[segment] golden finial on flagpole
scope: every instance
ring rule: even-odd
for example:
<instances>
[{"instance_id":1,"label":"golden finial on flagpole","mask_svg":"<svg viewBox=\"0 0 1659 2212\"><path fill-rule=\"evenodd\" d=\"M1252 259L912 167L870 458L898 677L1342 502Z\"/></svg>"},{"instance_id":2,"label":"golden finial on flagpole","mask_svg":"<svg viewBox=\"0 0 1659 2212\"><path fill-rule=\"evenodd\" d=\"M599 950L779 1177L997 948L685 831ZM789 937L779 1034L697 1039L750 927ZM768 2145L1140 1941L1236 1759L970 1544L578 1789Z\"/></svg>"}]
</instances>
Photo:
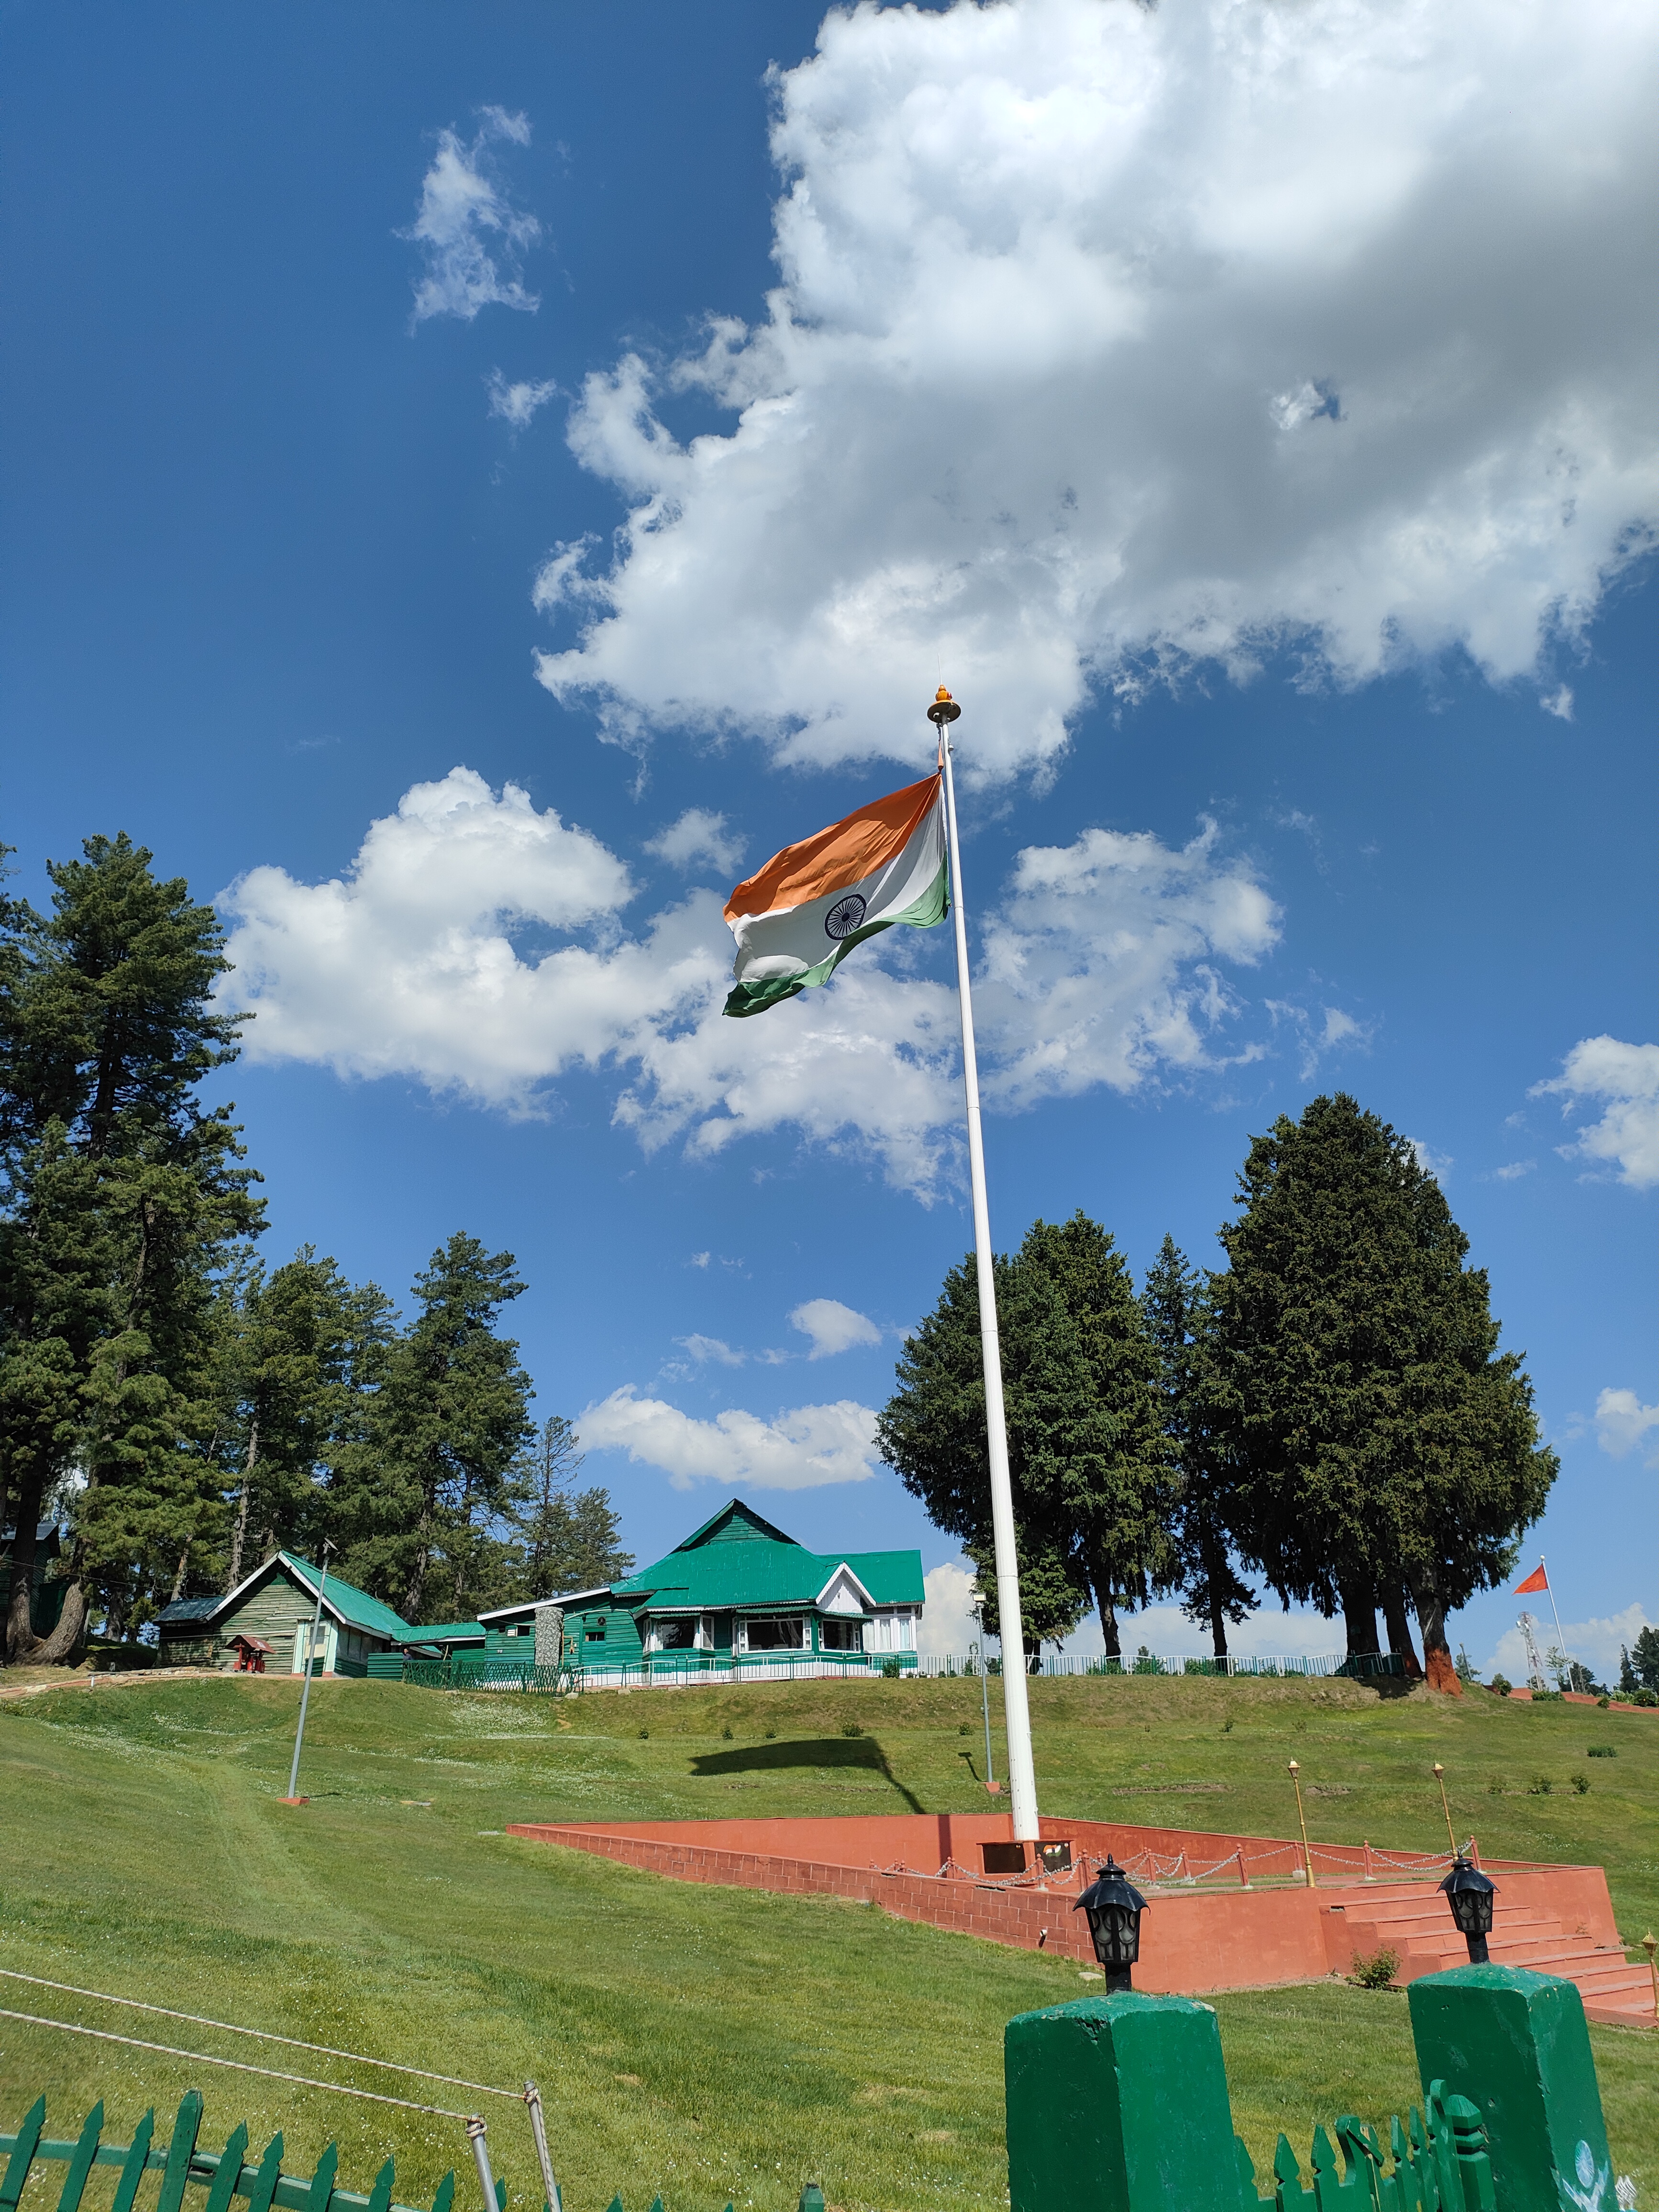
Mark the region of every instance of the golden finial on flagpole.
<instances>
[{"instance_id":1,"label":"golden finial on flagpole","mask_svg":"<svg viewBox=\"0 0 1659 2212\"><path fill-rule=\"evenodd\" d=\"M940 684L935 699L927 710L929 720L940 727L959 718L963 709L954 701L947 688Z\"/></svg>"}]
</instances>

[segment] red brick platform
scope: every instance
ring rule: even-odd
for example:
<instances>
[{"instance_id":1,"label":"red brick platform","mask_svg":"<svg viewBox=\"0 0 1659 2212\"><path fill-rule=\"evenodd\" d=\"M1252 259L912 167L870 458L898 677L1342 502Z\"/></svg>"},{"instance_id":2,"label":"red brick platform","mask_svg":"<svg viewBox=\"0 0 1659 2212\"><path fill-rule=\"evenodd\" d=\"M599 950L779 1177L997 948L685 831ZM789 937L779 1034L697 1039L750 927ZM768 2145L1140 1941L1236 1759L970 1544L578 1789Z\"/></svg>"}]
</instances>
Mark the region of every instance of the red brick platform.
<instances>
[{"instance_id":1,"label":"red brick platform","mask_svg":"<svg viewBox=\"0 0 1659 2212\"><path fill-rule=\"evenodd\" d=\"M598 1854L666 1878L873 1902L897 1917L1021 1948L1045 1949L1094 1966L1085 1920L1073 1911L1078 1895L1109 1851L1148 1894L1136 1984L1148 1990L1186 1993L1321 1979L1385 1944L1401 1952L1400 1981L1440 1970L1467 1955L1436 1887L1449 1858L1357 1846L1313 1845L1313 1887L1309 1887L1301 1845L1281 1839L1043 1818L1042 1840L1070 1845L1073 1868L1009 1877L986 1871L986 1846L1006 1845L1012 1827L1006 1813L817 1819L511 1825L507 1834ZM1491 1950L1495 1963L1533 1966L1577 1982L1590 2017L1631 2026L1655 2021L1649 1969L1626 1964L1601 1868L1484 1861L1500 1893Z\"/></svg>"}]
</instances>

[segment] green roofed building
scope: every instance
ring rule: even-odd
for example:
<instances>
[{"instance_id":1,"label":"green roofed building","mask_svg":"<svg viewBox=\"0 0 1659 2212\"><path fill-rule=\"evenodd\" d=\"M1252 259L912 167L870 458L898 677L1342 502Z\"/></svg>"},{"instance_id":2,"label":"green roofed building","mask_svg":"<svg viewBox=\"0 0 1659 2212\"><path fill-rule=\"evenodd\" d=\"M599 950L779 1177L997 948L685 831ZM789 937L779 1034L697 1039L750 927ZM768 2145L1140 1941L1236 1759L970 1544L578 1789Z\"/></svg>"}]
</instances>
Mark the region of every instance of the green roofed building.
<instances>
[{"instance_id":1,"label":"green roofed building","mask_svg":"<svg viewBox=\"0 0 1659 2212\"><path fill-rule=\"evenodd\" d=\"M587 1683L762 1679L915 1668L924 1596L921 1554L915 1550L842 1553L811 1552L734 1498L659 1561L611 1584L482 1613L487 1657L546 1661L556 1615L562 1662Z\"/></svg>"},{"instance_id":2,"label":"green roofed building","mask_svg":"<svg viewBox=\"0 0 1659 2212\"><path fill-rule=\"evenodd\" d=\"M310 1650L319 1580L317 1566L286 1552L277 1552L228 1595L176 1601L157 1616L161 1666L204 1664L234 1669L240 1653L257 1653L264 1673L303 1674ZM398 1651L411 1637L410 1626L391 1607L331 1574L323 1580L322 1617L312 1672L319 1674L364 1677L373 1658Z\"/></svg>"}]
</instances>

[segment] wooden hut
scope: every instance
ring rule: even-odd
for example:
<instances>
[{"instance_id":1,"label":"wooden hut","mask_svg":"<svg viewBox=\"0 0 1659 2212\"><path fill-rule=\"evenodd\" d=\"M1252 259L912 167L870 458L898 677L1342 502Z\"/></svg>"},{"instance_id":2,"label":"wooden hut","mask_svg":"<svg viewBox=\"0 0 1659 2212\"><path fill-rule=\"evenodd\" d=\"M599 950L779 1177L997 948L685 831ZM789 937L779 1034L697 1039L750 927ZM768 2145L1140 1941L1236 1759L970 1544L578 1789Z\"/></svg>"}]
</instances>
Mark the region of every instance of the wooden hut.
<instances>
[{"instance_id":1,"label":"wooden hut","mask_svg":"<svg viewBox=\"0 0 1659 2212\"><path fill-rule=\"evenodd\" d=\"M310 1651L319 1583L318 1568L296 1555L279 1551L224 1597L177 1601L159 1614L160 1665L216 1665L228 1672L237 1668L237 1639L263 1644L269 1674L303 1673L309 1655L316 1674L362 1677L368 1674L370 1657L399 1650L411 1637L410 1626L389 1607L330 1573L323 1578L321 1625L314 1655Z\"/></svg>"}]
</instances>

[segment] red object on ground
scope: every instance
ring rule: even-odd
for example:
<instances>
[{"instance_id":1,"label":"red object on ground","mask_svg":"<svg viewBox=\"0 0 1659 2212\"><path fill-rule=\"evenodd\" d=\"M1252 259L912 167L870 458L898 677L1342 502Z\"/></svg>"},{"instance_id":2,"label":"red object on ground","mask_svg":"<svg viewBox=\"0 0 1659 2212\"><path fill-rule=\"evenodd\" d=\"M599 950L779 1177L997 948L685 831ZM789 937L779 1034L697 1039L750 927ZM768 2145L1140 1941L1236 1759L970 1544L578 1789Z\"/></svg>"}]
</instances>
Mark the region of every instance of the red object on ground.
<instances>
[{"instance_id":1,"label":"red object on ground","mask_svg":"<svg viewBox=\"0 0 1659 2212\"><path fill-rule=\"evenodd\" d=\"M1514 1595L1524 1595L1548 1591L1549 1588L1545 1566L1540 1563L1539 1568L1515 1589Z\"/></svg>"},{"instance_id":2,"label":"red object on ground","mask_svg":"<svg viewBox=\"0 0 1659 2212\"><path fill-rule=\"evenodd\" d=\"M1401 1982L1462 1960L1466 1949L1433 1883L1446 1861L1362 1845L1314 1845L1316 1889L1300 1884L1300 1845L1287 1840L1086 1821L1041 1820L1042 1839L1071 1843L1073 1869L1010 1882L982 1872L982 1846L1011 1841L1008 1814L988 1814L672 1822L510 1824L507 1834L585 1850L673 1879L876 1902L897 1917L1025 1948L1042 1948L1093 1968L1092 1944L1084 1918L1067 1909L1109 1850L1149 1894L1136 1985L1152 1992L1181 1993L1321 1979L1387 1942L1401 1952ZM1484 1860L1501 1894L1492 1950L1497 1963L1530 1966L1576 1981L1593 2018L1651 2024L1655 2016L1648 1969L1626 1966L1601 1868L1522 1865ZM1401 1881L1389 1858L1424 1863L1419 1881ZM1236 1886L1244 1869L1254 1884L1282 1882L1285 1887ZM1193 1886L1212 1876L1228 1889Z\"/></svg>"},{"instance_id":3,"label":"red object on ground","mask_svg":"<svg viewBox=\"0 0 1659 2212\"><path fill-rule=\"evenodd\" d=\"M307 1805L311 1800L306 1796L280 1797L276 1802L280 1804L289 1807L296 1807Z\"/></svg>"},{"instance_id":4,"label":"red object on ground","mask_svg":"<svg viewBox=\"0 0 1659 2212\"><path fill-rule=\"evenodd\" d=\"M258 1637L240 1632L228 1640L237 1655L234 1671L262 1674L265 1671L265 1659L274 1648L270 1642Z\"/></svg>"}]
</instances>

